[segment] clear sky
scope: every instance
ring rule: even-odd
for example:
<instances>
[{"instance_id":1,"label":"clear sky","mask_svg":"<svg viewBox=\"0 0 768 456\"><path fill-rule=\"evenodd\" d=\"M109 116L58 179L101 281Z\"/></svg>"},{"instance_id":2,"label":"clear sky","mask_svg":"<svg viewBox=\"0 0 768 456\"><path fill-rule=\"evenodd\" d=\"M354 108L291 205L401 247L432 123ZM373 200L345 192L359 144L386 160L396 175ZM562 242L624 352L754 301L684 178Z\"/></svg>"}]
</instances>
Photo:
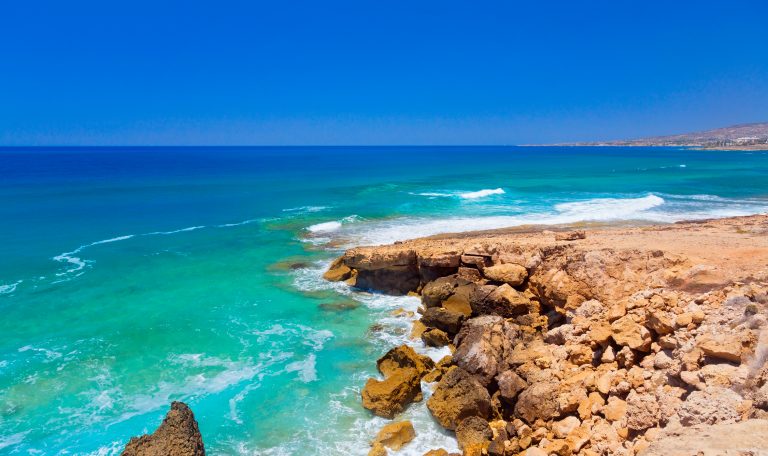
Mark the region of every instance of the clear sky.
<instances>
[{"instance_id":1,"label":"clear sky","mask_svg":"<svg viewBox=\"0 0 768 456\"><path fill-rule=\"evenodd\" d=\"M0 2L0 145L269 144L511 144L623 138L682 132L756 121L768 121L768 1L707 0L421 1L417 0L291 1L142 1L17 0Z\"/></svg>"}]
</instances>

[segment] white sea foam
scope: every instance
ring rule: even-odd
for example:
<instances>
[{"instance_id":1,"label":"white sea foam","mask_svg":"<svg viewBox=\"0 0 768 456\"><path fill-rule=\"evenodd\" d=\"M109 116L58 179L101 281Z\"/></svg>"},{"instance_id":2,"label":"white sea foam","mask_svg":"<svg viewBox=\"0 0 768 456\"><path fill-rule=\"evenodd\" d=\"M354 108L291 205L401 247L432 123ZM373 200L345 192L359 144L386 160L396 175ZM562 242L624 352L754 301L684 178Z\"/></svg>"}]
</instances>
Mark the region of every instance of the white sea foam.
<instances>
[{"instance_id":1,"label":"white sea foam","mask_svg":"<svg viewBox=\"0 0 768 456\"><path fill-rule=\"evenodd\" d=\"M15 282L10 284L0 285L0 294L10 294L16 291L17 287L23 282L23 280L19 280Z\"/></svg>"},{"instance_id":2,"label":"white sea foam","mask_svg":"<svg viewBox=\"0 0 768 456\"><path fill-rule=\"evenodd\" d=\"M473 199L482 198L487 196L500 194L504 194L506 192L501 188L496 188L494 189L483 189L478 191L474 191L470 192L460 193L459 196L464 199Z\"/></svg>"},{"instance_id":3,"label":"white sea foam","mask_svg":"<svg viewBox=\"0 0 768 456\"><path fill-rule=\"evenodd\" d=\"M638 215L642 212L647 210L664 204L665 200L658 196L652 194L645 197L639 198L601 198L582 201L563 203L555 205L555 209L563 216L573 221L582 220L602 220L621 219Z\"/></svg>"},{"instance_id":4,"label":"white sea foam","mask_svg":"<svg viewBox=\"0 0 768 456\"><path fill-rule=\"evenodd\" d=\"M201 229L206 228L206 226L192 226L170 231L157 231L144 234L145 235L170 235L180 233L193 231Z\"/></svg>"},{"instance_id":5,"label":"white sea foam","mask_svg":"<svg viewBox=\"0 0 768 456\"><path fill-rule=\"evenodd\" d=\"M315 234L320 234L333 232L339 230L344 225L355 221L359 219L359 217L355 215L352 215L337 221L332 221L324 222L312 225L306 228L310 233Z\"/></svg>"},{"instance_id":6,"label":"white sea foam","mask_svg":"<svg viewBox=\"0 0 768 456\"><path fill-rule=\"evenodd\" d=\"M286 372L298 372L298 376L301 381L305 383L309 383L317 380L316 359L314 352L313 354L308 355L306 359L290 363L286 367Z\"/></svg>"},{"instance_id":7,"label":"white sea foam","mask_svg":"<svg viewBox=\"0 0 768 456\"><path fill-rule=\"evenodd\" d=\"M0 450L10 447L14 445L17 445L23 442L26 436L30 431L24 431L8 435L0 436Z\"/></svg>"}]
</instances>

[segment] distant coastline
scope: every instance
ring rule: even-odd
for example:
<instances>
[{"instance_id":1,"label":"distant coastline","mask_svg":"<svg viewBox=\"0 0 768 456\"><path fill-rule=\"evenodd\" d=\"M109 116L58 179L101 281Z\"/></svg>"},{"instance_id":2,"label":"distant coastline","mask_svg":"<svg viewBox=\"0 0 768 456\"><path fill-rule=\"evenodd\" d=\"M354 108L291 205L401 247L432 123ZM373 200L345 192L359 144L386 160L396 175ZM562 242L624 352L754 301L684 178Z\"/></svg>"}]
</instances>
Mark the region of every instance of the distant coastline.
<instances>
[{"instance_id":1,"label":"distant coastline","mask_svg":"<svg viewBox=\"0 0 768 456\"><path fill-rule=\"evenodd\" d=\"M710 130L688 133L628 140L617 140L546 144L550 146L588 146L611 147L684 147L693 149L714 150L755 151L768 150L768 122L743 124Z\"/></svg>"}]
</instances>

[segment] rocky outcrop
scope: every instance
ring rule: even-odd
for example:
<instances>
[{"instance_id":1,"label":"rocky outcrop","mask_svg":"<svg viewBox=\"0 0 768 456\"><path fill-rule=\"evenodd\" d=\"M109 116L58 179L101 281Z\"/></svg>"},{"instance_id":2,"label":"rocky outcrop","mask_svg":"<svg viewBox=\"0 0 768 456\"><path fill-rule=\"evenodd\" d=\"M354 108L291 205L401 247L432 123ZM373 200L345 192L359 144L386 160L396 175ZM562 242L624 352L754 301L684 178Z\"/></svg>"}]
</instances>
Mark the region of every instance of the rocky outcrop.
<instances>
[{"instance_id":1,"label":"rocky outcrop","mask_svg":"<svg viewBox=\"0 0 768 456\"><path fill-rule=\"evenodd\" d=\"M662 454L673 431L685 442L691 428L706 436L734 424L734 432L750 418L768 419L768 235L768 215L698 223L570 233L565 237L542 231L445 236L378 247L351 249L339 262L350 268L348 281L363 274L376 279L366 284L392 293L395 274L408 283L400 288L421 293L423 306L418 332L425 344L435 346L453 342L453 356L435 367L397 361L392 374L411 370L410 377L439 382L426 405L440 425L456 432L465 455L482 454L497 456L532 454L634 455L649 450ZM768 452L765 442L754 440L760 451ZM403 408L389 405L383 408L394 414ZM414 360L410 354L397 359ZM759 420L745 428L766 423Z\"/></svg>"},{"instance_id":2,"label":"rocky outcrop","mask_svg":"<svg viewBox=\"0 0 768 456\"><path fill-rule=\"evenodd\" d=\"M434 362L428 357L419 355L410 346L402 345L391 350L377 361L377 367L384 377L383 381L372 377L368 379L361 393L364 407L380 417L391 418L401 412L411 403L422 399L421 378L434 369Z\"/></svg>"},{"instance_id":3,"label":"rocky outcrop","mask_svg":"<svg viewBox=\"0 0 768 456\"><path fill-rule=\"evenodd\" d=\"M154 433L132 438L122 453L122 456L205 456L205 451L200 432L193 413L187 405L181 402L172 402L170 410L161 424Z\"/></svg>"}]
</instances>

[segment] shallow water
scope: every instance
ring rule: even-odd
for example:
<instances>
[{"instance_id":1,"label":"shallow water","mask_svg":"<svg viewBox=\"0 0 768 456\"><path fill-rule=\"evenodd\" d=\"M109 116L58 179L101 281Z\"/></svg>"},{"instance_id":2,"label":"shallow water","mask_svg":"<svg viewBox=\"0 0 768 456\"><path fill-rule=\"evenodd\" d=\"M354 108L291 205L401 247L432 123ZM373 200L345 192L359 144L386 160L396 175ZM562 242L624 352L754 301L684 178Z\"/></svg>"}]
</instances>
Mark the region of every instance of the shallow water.
<instances>
[{"instance_id":1,"label":"shallow water","mask_svg":"<svg viewBox=\"0 0 768 456\"><path fill-rule=\"evenodd\" d=\"M193 407L210 454L367 454L367 443L385 420L372 418L360 407L359 392L366 378L375 374L375 358L406 339L409 319L390 315L397 308L416 310L418 299L352 292L342 285L326 283L319 278L326 264L346 245L386 242L440 232L492 228L529 223L630 220L666 221L768 212L768 153L631 148L347 148L0 149L0 408L0 454L117 454L130 436L155 429L173 399L186 401ZM419 455L443 442L454 445L433 423L422 402L405 412L414 421L419 438L398 454ZM414 346L438 359L443 353Z\"/></svg>"}]
</instances>

